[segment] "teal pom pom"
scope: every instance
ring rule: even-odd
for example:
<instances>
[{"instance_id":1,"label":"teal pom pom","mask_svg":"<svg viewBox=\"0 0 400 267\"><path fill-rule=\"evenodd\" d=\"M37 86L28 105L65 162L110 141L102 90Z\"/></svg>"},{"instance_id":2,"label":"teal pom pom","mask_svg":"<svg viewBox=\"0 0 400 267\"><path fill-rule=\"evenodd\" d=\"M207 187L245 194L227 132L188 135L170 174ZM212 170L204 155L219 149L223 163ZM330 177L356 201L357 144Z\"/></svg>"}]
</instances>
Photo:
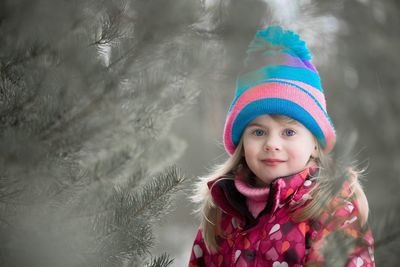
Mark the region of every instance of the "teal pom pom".
<instances>
[{"instance_id":1,"label":"teal pom pom","mask_svg":"<svg viewBox=\"0 0 400 267\"><path fill-rule=\"evenodd\" d=\"M299 35L293 32L288 30L284 30L279 26L270 26L264 29L258 30L254 38L250 44L247 50L247 54L261 51L265 50L263 54L265 55L272 54L279 52L285 52L297 57L298 57L302 60L311 60L311 53L307 47L305 41L301 40Z\"/></svg>"}]
</instances>

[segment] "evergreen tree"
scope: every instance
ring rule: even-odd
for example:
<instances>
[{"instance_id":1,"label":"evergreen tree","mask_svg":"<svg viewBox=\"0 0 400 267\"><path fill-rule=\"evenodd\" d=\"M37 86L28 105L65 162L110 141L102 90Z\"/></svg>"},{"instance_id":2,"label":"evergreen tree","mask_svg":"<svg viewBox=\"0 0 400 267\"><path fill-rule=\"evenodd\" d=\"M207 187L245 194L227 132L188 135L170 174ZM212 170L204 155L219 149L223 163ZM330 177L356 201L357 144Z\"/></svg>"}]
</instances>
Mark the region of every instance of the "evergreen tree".
<instances>
[{"instance_id":1,"label":"evergreen tree","mask_svg":"<svg viewBox=\"0 0 400 267\"><path fill-rule=\"evenodd\" d=\"M189 78L198 59L196 37L191 27L202 8L201 3L187 3L183 1L110 1L13 0L0 2L0 170L0 235L1 239L0 266L145 266L167 266L172 262L166 254L149 260L149 249L153 241L152 225L169 210L173 194L183 187L184 177L173 164L185 149L185 143L177 138L168 134L173 120L192 103L198 94L199 88L189 84Z\"/></svg>"}]
</instances>

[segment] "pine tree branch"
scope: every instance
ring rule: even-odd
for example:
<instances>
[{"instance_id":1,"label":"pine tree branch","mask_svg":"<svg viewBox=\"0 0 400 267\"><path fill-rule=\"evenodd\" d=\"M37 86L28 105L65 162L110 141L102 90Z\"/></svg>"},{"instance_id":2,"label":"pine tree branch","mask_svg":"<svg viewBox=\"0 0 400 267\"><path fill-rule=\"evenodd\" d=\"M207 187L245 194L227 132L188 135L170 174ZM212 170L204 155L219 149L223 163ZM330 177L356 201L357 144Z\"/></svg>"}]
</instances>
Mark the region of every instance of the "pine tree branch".
<instances>
[{"instance_id":1,"label":"pine tree branch","mask_svg":"<svg viewBox=\"0 0 400 267\"><path fill-rule=\"evenodd\" d=\"M88 218L98 216L96 221L100 222L104 222L104 218L113 213L116 212L124 216L129 215L129 218L139 218L145 214L152 207L159 203L165 196L174 194L186 180L180 173L176 167L170 167L163 173L156 177L141 188L136 188L135 193L131 193L132 188L125 188L121 189L115 187L111 197L107 198L104 202L106 207L95 210L91 209L92 213L87 213L80 215L75 215L71 218L77 219ZM151 214L155 215L153 209Z\"/></svg>"},{"instance_id":2,"label":"pine tree branch","mask_svg":"<svg viewBox=\"0 0 400 267\"><path fill-rule=\"evenodd\" d=\"M40 140L53 140L57 138L56 134L64 132L66 129L70 128L72 124L76 123L78 121L82 121L86 117L92 114L98 110L97 108L100 103L107 97L109 93L113 92L114 84L111 83L107 85L103 91L98 95L93 98L91 102L74 114L68 117L64 117L45 130L40 134Z\"/></svg>"},{"instance_id":3,"label":"pine tree branch","mask_svg":"<svg viewBox=\"0 0 400 267\"><path fill-rule=\"evenodd\" d=\"M144 186L143 190L138 202L140 204L138 209L134 209L133 214L135 217L142 216L144 212L149 210L149 208L154 207L157 202L161 199L167 194L172 195L185 180L183 176L179 172L179 171L175 166L166 171L166 174L163 174ZM144 201L140 200L144 199Z\"/></svg>"},{"instance_id":4,"label":"pine tree branch","mask_svg":"<svg viewBox=\"0 0 400 267\"><path fill-rule=\"evenodd\" d=\"M103 21L101 29L102 31L99 39L89 44L89 46L95 46L108 44L112 44L116 40L122 37L123 37L123 33L120 32L122 18L126 11L126 7L123 8L118 10L114 13L108 12L106 14L106 19L104 20Z\"/></svg>"},{"instance_id":5,"label":"pine tree branch","mask_svg":"<svg viewBox=\"0 0 400 267\"><path fill-rule=\"evenodd\" d=\"M118 189L114 192L112 197L107 200L108 208L95 215L93 226L93 232L99 234L100 251L107 261L118 255L130 255L130 253L137 253L141 254L148 251L148 247L152 244L153 240L151 228L151 221L153 221L159 216L161 211L167 212L164 209L168 202L168 200L185 179L181 176L176 167L172 167L167 170L165 174L161 174L145 185L140 189L142 193L137 194L132 194L129 188ZM138 188L136 192L140 192ZM118 241L118 245L114 244Z\"/></svg>"},{"instance_id":6,"label":"pine tree branch","mask_svg":"<svg viewBox=\"0 0 400 267\"><path fill-rule=\"evenodd\" d=\"M174 260L169 258L169 257L170 256L165 253L160 256L152 260L147 266L150 267L165 267L170 266L173 262Z\"/></svg>"},{"instance_id":7,"label":"pine tree branch","mask_svg":"<svg viewBox=\"0 0 400 267\"><path fill-rule=\"evenodd\" d=\"M23 79L23 75L15 73L13 73L12 69L19 68L24 68L24 64L28 62L36 59L40 56L43 56L49 48L48 46L34 46L34 47L25 51L19 51L16 57L11 59L8 63L0 64L0 75L1 79L0 90L5 97L7 91L15 91L6 84L6 80L11 82L15 86L20 87L21 85L17 83ZM38 96L35 92L37 92L37 90L41 85L45 77L41 76L39 81L37 82L37 86L33 87L28 97L24 99L20 102L2 111L0 114L1 121L3 121L2 125L4 125L5 120L10 117L15 117L31 106L31 105ZM14 121L13 126L18 125L18 121ZM14 76L19 78L13 78Z\"/></svg>"}]
</instances>

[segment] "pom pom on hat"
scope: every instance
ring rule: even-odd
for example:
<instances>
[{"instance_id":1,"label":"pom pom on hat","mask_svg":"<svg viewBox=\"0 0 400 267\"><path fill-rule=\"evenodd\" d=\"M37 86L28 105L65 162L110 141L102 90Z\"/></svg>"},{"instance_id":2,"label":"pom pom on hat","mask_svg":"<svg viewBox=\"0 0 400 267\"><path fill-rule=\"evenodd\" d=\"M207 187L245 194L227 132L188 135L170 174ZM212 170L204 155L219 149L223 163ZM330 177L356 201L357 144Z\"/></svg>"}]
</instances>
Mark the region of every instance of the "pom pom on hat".
<instances>
[{"instance_id":1,"label":"pom pom on hat","mask_svg":"<svg viewBox=\"0 0 400 267\"><path fill-rule=\"evenodd\" d=\"M335 130L326 110L325 97L318 72L311 62L312 55L306 44L299 35L289 30L285 30L279 26L271 26L264 29L258 30L248 47L244 71L237 78L235 96L227 114L224 130L224 145L227 152L232 155L247 125L258 116L266 114L276 114L288 116L300 122L314 134L323 148L324 153L329 153L333 148L336 138Z\"/></svg>"},{"instance_id":2,"label":"pom pom on hat","mask_svg":"<svg viewBox=\"0 0 400 267\"><path fill-rule=\"evenodd\" d=\"M299 35L291 31L285 31L279 26L271 26L265 29L258 30L254 38L249 45L247 52L248 54L254 52L265 51L265 54L275 47L281 47L282 51L297 57L303 60L311 60L312 58L311 53L307 47L305 41L301 40Z\"/></svg>"}]
</instances>

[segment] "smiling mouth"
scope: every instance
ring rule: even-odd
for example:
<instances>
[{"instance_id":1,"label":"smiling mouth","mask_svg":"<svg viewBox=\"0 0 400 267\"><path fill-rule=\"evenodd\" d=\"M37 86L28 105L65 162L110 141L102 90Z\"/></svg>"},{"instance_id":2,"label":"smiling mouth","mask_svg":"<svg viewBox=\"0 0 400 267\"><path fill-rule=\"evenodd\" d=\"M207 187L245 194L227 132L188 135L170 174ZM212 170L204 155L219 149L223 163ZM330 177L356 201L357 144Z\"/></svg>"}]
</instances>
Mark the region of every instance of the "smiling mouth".
<instances>
[{"instance_id":1,"label":"smiling mouth","mask_svg":"<svg viewBox=\"0 0 400 267\"><path fill-rule=\"evenodd\" d=\"M275 166L280 164L281 163L285 162L286 161L275 159L266 159L268 160L263 160L263 163L269 166Z\"/></svg>"}]
</instances>

